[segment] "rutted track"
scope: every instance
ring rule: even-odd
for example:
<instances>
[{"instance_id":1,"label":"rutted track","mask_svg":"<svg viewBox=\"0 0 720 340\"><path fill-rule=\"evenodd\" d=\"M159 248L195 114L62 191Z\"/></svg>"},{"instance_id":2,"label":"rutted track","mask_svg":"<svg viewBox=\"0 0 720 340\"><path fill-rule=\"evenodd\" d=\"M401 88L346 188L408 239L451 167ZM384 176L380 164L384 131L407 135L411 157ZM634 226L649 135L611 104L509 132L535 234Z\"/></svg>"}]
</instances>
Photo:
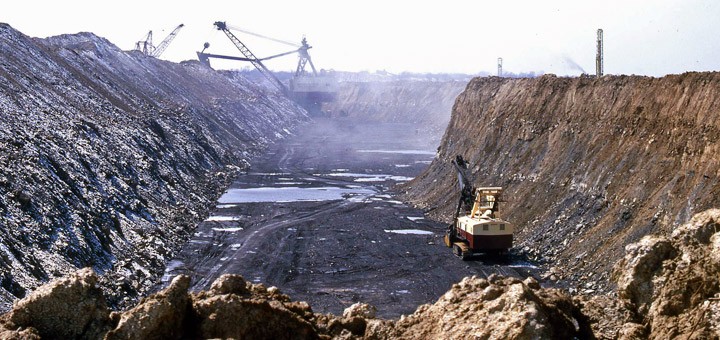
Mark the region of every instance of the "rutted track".
<instances>
[{"instance_id":1,"label":"rutted track","mask_svg":"<svg viewBox=\"0 0 720 340\"><path fill-rule=\"evenodd\" d=\"M470 275L486 276L495 273L523 278L536 270L526 262L480 258L475 261L463 262L442 245L441 237L446 225L422 219L423 213L392 198L392 186L419 173L433 157L434 146L425 143L426 138L408 124L362 124L341 120L318 120L306 126L296 135L273 146L264 158L255 161L251 171L239 179L222 199L215 213L198 227L194 238L167 269L165 280L182 273L192 275L194 290L206 289L213 280L224 273L239 273L249 280L276 286L295 299L309 301L316 311L338 313L354 302L362 301L378 306L380 316L393 317L413 312L418 305L434 301L462 277ZM299 193L319 196L300 201L291 196ZM278 196L268 200L267 193Z\"/></svg>"}]
</instances>

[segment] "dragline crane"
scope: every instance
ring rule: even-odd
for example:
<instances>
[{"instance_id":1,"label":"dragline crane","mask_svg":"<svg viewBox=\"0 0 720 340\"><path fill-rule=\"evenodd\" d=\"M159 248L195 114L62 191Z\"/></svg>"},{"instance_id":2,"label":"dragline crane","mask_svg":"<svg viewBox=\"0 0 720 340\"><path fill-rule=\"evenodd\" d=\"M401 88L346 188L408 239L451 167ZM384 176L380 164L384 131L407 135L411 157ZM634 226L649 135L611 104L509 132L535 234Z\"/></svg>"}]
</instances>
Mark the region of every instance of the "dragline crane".
<instances>
[{"instance_id":1,"label":"dragline crane","mask_svg":"<svg viewBox=\"0 0 720 340\"><path fill-rule=\"evenodd\" d=\"M213 24L227 36L238 49L258 71L274 84L280 91L287 95L290 94L286 86L263 64L261 60L256 57L228 28L225 22L218 21Z\"/></svg>"},{"instance_id":2,"label":"dragline crane","mask_svg":"<svg viewBox=\"0 0 720 340\"><path fill-rule=\"evenodd\" d=\"M149 31L144 40L136 42L135 46L135 50L140 51L144 54L149 55L151 54L153 49L152 38L152 31L153 30Z\"/></svg>"},{"instance_id":3,"label":"dragline crane","mask_svg":"<svg viewBox=\"0 0 720 340\"><path fill-rule=\"evenodd\" d=\"M147 55L157 58L164 52L170 43L174 40L181 28L183 28L185 24L180 24L156 47L153 45L152 40L153 33L150 30L147 34L145 40L136 42L135 50L140 51Z\"/></svg>"},{"instance_id":4,"label":"dragline crane","mask_svg":"<svg viewBox=\"0 0 720 340\"><path fill-rule=\"evenodd\" d=\"M227 25L225 22L217 21L213 25L226 35L244 57L239 57L204 53L210 43L205 43L204 48L201 52L197 52L198 57L201 62L209 66L209 58L214 58L243 61L248 61L267 79L284 94L292 98L311 112L318 113L322 102L333 101L336 97L338 85L334 77L326 75L319 75L310 57L308 51L311 47L304 36L300 44L293 43L268 37ZM262 58L258 58L230 29L295 47L295 50ZM265 66L264 61L295 53L298 53L298 63L293 77L287 86ZM306 65L310 65L312 73L306 71Z\"/></svg>"}]
</instances>

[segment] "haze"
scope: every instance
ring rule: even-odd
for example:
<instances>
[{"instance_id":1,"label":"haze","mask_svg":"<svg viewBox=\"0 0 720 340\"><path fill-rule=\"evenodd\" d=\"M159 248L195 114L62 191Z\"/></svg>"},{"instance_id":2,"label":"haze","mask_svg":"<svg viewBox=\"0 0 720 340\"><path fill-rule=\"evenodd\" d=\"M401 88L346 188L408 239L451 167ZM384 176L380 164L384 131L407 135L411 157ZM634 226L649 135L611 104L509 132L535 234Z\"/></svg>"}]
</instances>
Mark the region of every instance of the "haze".
<instances>
[{"instance_id":1,"label":"haze","mask_svg":"<svg viewBox=\"0 0 720 340\"><path fill-rule=\"evenodd\" d=\"M201 49L204 42L212 44L206 52L223 54L240 55L227 38L213 27L213 22L220 20L267 36L299 42L304 34L313 48L310 52L318 68L348 71L367 71L451 73L495 73L497 58L503 57L505 71L579 75L583 70L594 74L595 38L597 28L605 29L605 74L634 74L658 76L689 71L712 71L720 69L719 2L707 0L671 1L479 1L305 1L270 0L249 2L229 1L180 3L165 1L140 1L106 2L75 0L71 1L25 1L6 4L0 14L0 19L29 36L41 37L86 31L102 36L121 48L129 50L152 29L156 45L181 22L186 26L160 58L176 62L196 58L195 52ZM256 55L263 56L290 50L288 46L255 39L241 33L236 34ZM267 63L268 68L278 71L293 69L297 58L288 56ZM215 68L241 68L249 65L239 62L212 62Z\"/></svg>"}]
</instances>

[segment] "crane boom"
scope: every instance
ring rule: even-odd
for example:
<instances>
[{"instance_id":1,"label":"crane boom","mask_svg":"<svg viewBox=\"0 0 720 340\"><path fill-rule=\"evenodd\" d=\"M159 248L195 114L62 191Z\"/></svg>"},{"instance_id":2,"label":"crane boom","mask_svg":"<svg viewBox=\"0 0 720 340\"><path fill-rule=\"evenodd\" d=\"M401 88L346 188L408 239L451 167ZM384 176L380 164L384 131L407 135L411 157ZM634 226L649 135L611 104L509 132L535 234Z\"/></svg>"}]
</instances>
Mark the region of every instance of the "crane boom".
<instances>
[{"instance_id":1,"label":"crane boom","mask_svg":"<svg viewBox=\"0 0 720 340\"><path fill-rule=\"evenodd\" d=\"M246 58L249 59L255 68L269 80L284 94L289 96L289 92L287 88L246 46L229 30L225 22L218 21L213 24L218 28L216 29L223 31L226 35Z\"/></svg>"},{"instance_id":2,"label":"crane boom","mask_svg":"<svg viewBox=\"0 0 720 340\"><path fill-rule=\"evenodd\" d=\"M180 30L180 29L184 27L184 24L180 24L154 49L150 55L157 58L163 53L168 46L174 39L177 35Z\"/></svg>"}]
</instances>

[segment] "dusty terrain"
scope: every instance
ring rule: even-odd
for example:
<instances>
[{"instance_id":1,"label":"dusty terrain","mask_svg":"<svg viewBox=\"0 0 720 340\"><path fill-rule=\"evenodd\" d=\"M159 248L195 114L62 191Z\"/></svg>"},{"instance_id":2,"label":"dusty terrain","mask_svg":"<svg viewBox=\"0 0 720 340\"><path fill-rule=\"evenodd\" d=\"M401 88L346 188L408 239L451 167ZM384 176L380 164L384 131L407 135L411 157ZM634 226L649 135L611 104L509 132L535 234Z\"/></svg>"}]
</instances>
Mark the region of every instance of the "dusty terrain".
<instances>
[{"instance_id":1,"label":"dusty terrain","mask_svg":"<svg viewBox=\"0 0 720 340\"><path fill-rule=\"evenodd\" d=\"M385 81L347 81L340 83L340 91L336 102L325 105L323 109L328 111L334 117L341 117L364 121L416 124L421 133L426 136L439 138L431 141L437 145L450 119L451 110L456 98L465 88L468 82L455 80L432 81L427 79L421 79L401 81L397 80L393 77Z\"/></svg>"},{"instance_id":2,"label":"dusty terrain","mask_svg":"<svg viewBox=\"0 0 720 340\"><path fill-rule=\"evenodd\" d=\"M3 52L0 68L0 227L0 302L6 310L10 302L49 280L88 266L103 275L106 289L116 295L110 299L116 303L126 297L135 297L159 279L167 261L191 235L196 223L203 219L212 203L251 156L275 139L288 135L290 127L305 119L305 113L290 101L262 90L240 78L229 79L196 63L173 64L132 52L124 52L104 39L88 33L33 40L4 24L0 24L0 47Z\"/></svg>"},{"instance_id":3,"label":"dusty terrain","mask_svg":"<svg viewBox=\"0 0 720 340\"><path fill-rule=\"evenodd\" d=\"M253 282L276 286L293 297L310 303L315 311L339 314L354 302L368 303L377 307L378 316L393 317L411 313L418 305L434 301L462 277L474 275L485 277L494 273L523 279L539 270L515 255L505 258L478 258L474 261L463 262L442 245L441 238L447 225L424 219L423 213L392 198L394 185L409 180L424 169L435 156L435 145L411 123L361 123L349 118L317 119L299 127L295 135L272 146L264 157L254 160L247 174L242 175L219 200L218 207L207 220L199 225L193 238L170 264L165 276L166 282L180 273L190 275L193 290L208 289L213 281L222 274L239 274Z\"/></svg>"},{"instance_id":4,"label":"dusty terrain","mask_svg":"<svg viewBox=\"0 0 720 340\"><path fill-rule=\"evenodd\" d=\"M458 97L439 149L433 142L445 116L433 120L432 90L420 90L416 101L396 83L389 88L348 86L334 119L291 130L307 118L296 105L233 74L220 74L193 62L172 64L120 49L89 32L34 40L0 23L0 46L4 52L0 65L0 201L0 300L6 305L21 297L0 320L0 338L366 338L370 339L459 338L720 338L718 209L718 189L719 73L692 73L657 78L620 76L559 78L549 75L534 79L475 78ZM439 243L444 224L451 216L456 197L455 173L448 161L460 153L471 161L476 184L506 187L505 216L519 226L517 246L506 261L485 258L463 263ZM438 89L445 106L456 84ZM154 286L170 258L163 287ZM392 198L399 191L416 209ZM158 292L135 304L134 298L151 290ZM278 139L263 157L247 161ZM228 192L221 196L222 188L241 173ZM548 270L536 279L535 263Z\"/></svg>"},{"instance_id":5,"label":"dusty terrain","mask_svg":"<svg viewBox=\"0 0 720 340\"><path fill-rule=\"evenodd\" d=\"M471 160L476 185L497 185L505 187L505 215L518 225L517 250L554 268L547 276L569 283L574 292L610 292L609 277L612 266L622 256L624 247L650 233L670 232L697 212L720 205L719 163L717 153L719 145L720 73L688 73L657 78L630 76L559 78L549 75L532 79L475 78L458 98L437 157L428 170L406 185L404 197L428 212L434 219L447 221L453 208L454 170L448 161L460 154Z\"/></svg>"},{"instance_id":6,"label":"dusty terrain","mask_svg":"<svg viewBox=\"0 0 720 340\"><path fill-rule=\"evenodd\" d=\"M15 305L12 311L0 317L0 337L22 339L61 338L121 339L242 338L265 339L447 339L472 338L495 339L662 339L676 338L693 339L718 339L720 335L720 287L717 276L720 265L720 233L718 229L720 210L714 209L699 214L669 235L648 235L639 242L628 246L625 256L615 267L612 278L618 284L618 297L578 295L573 298L564 290L542 287L532 277L523 280L492 275L486 278L468 277L455 284L434 303L419 306L415 312L395 320L377 319L375 307L362 303L353 304L337 315L318 313L307 302L296 302L277 288L249 282L239 275L227 274L220 276L205 291L189 293L191 278L183 275L174 278L166 289L144 299L136 306L123 312L112 312L108 309L102 292L97 286L98 277L88 268L41 287Z\"/></svg>"}]
</instances>

